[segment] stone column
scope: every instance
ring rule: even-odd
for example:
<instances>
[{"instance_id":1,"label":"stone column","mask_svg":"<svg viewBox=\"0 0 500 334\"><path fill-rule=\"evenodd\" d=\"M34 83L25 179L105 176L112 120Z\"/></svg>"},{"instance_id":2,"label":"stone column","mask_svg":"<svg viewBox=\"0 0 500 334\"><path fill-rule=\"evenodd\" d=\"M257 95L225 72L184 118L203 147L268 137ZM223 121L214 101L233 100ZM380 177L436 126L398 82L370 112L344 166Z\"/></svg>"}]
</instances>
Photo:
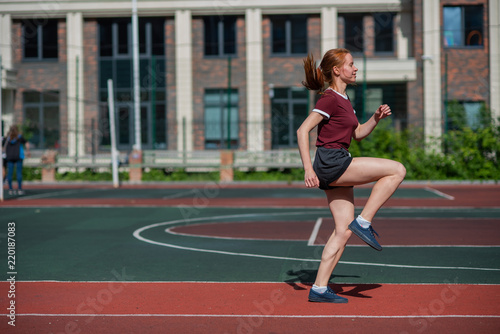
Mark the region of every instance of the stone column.
<instances>
[{"instance_id":1,"label":"stone column","mask_svg":"<svg viewBox=\"0 0 500 334\"><path fill-rule=\"evenodd\" d=\"M191 11L187 10L177 10L175 13L175 57L176 65L175 70L176 92L177 137L177 147L178 151L193 151L193 85L192 62L192 28Z\"/></svg>"},{"instance_id":2,"label":"stone column","mask_svg":"<svg viewBox=\"0 0 500 334\"><path fill-rule=\"evenodd\" d=\"M261 9L255 8L246 10L245 16L246 30L246 61L247 91L247 151L264 151L264 116L263 83L263 69L262 24L262 16Z\"/></svg>"},{"instance_id":3,"label":"stone column","mask_svg":"<svg viewBox=\"0 0 500 334\"><path fill-rule=\"evenodd\" d=\"M129 181L133 183L141 183L142 181L142 152L137 150L134 150L130 153L129 158Z\"/></svg>"},{"instance_id":4,"label":"stone column","mask_svg":"<svg viewBox=\"0 0 500 334\"><path fill-rule=\"evenodd\" d=\"M234 152L229 150L225 150L220 152L220 182L232 182L234 179L233 162L234 164Z\"/></svg>"},{"instance_id":5,"label":"stone column","mask_svg":"<svg viewBox=\"0 0 500 334\"><path fill-rule=\"evenodd\" d=\"M492 116L498 126L498 120L500 116L500 31L499 27L500 23L500 0L489 0L489 37L490 50L489 54L490 60L490 107Z\"/></svg>"},{"instance_id":6,"label":"stone column","mask_svg":"<svg viewBox=\"0 0 500 334\"><path fill-rule=\"evenodd\" d=\"M426 141L431 151L441 152L440 141L436 140L441 138L442 134L441 116L442 112L441 62L440 25L440 2L432 0L423 0L423 53L422 60L423 64L424 114L424 130Z\"/></svg>"},{"instance_id":7,"label":"stone column","mask_svg":"<svg viewBox=\"0 0 500 334\"><path fill-rule=\"evenodd\" d=\"M413 20L410 12L405 11L397 14L395 18L397 42L396 41L397 49L397 55L398 59L407 59L413 54L412 45L413 40L412 33L412 26Z\"/></svg>"},{"instance_id":8,"label":"stone column","mask_svg":"<svg viewBox=\"0 0 500 334\"><path fill-rule=\"evenodd\" d=\"M0 53L2 56L2 65L4 68L11 69L13 68L13 56L12 52L13 48L12 43L12 31L11 29L12 25L11 14L0 14L0 32L1 30L0 39Z\"/></svg>"},{"instance_id":9,"label":"stone column","mask_svg":"<svg viewBox=\"0 0 500 334\"><path fill-rule=\"evenodd\" d=\"M57 157L57 152L53 150L47 150L44 154L41 159L42 167L42 182L54 182L56 181L55 176L56 170L55 165Z\"/></svg>"},{"instance_id":10,"label":"stone column","mask_svg":"<svg viewBox=\"0 0 500 334\"><path fill-rule=\"evenodd\" d=\"M328 50L333 49L338 47L338 28L337 30L338 22L338 13L336 7L322 7L321 10L321 58Z\"/></svg>"},{"instance_id":11,"label":"stone column","mask_svg":"<svg viewBox=\"0 0 500 334\"><path fill-rule=\"evenodd\" d=\"M83 56L83 18L81 12L71 12L67 14L67 85L68 131L68 155L73 156L81 156L85 155L84 117L84 97L83 68L84 61Z\"/></svg>"}]
</instances>

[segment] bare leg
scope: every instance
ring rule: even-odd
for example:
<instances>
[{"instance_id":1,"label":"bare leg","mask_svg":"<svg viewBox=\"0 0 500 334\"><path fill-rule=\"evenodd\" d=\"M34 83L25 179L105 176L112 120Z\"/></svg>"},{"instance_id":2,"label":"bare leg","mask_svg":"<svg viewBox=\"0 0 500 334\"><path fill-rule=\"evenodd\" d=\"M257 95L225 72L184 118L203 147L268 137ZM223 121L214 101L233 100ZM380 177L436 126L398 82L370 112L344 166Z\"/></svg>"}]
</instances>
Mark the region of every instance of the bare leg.
<instances>
[{"instance_id":1,"label":"bare leg","mask_svg":"<svg viewBox=\"0 0 500 334\"><path fill-rule=\"evenodd\" d=\"M334 269L342 255L346 244L352 233L348 228L349 223L354 219L353 187L340 187L325 191L329 205L335 224L335 228L324 248L315 283L318 286L326 286Z\"/></svg>"},{"instance_id":2,"label":"bare leg","mask_svg":"<svg viewBox=\"0 0 500 334\"><path fill-rule=\"evenodd\" d=\"M340 178L331 184L334 186L353 186L377 181L373 188L370 196L361 214L362 217L369 221L372 221L376 213L395 191L401 183L406 175L406 170L402 164L392 160L376 158L354 158L349 167Z\"/></svg>"}]
</instances>

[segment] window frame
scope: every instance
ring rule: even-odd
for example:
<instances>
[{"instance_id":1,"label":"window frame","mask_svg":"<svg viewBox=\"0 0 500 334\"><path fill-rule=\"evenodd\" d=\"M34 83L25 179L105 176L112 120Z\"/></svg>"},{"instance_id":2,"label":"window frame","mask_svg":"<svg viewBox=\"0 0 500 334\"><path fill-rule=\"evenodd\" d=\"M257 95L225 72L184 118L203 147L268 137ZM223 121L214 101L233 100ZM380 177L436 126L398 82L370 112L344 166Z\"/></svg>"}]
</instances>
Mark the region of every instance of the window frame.
<instances>
[{"instance_id":1,"label":"window frame","mask_svg":"<svg viewBox=\"0 0 500 334\"><path fill-rule=\"evenodd\" d=\"M139 43L143 43L144 48L141 53L141 44L139 44L139 69L140 91L141 125L141 143L143 148L148 149L164 148L168 147L168 135L157 131L167 131L168 127L167 106L167 98L165 34L165 18L158 17L139 18ZM100 123L104 128L100 129L104 135L98 144L100 148L105 150L110 148L109 131L106 127L109 121L109 116L107 108L107 78L113 78L115 101L115 117L119 114L120 108L131 107L133 98L132 45L132 37L131 32L132 24L130 19L115 18L98 20L98 60L99 99L101 103L101 110L99 114ZM118 27L120 23L127 23L127 53L118 53L119 43ZM107 25L108 33L105 40L110 40L110 45L101 44L102 37L102 25ZM132 120L125 135L132 138L134 130ZM119 149L130 149L133 143L119 145ZM153 37L155 29L163 34L157 38ZM107 52L102 56L103 45L107 48ZM162 43L161 54L157 54L160 49L160 38ZM128 80L117 80L121 76ZM121 68L125 68L130 71L126 73ZM142 131L146 128L150 131Z\"/></svg>"},{"instance_id":2,"label":"window frame","mask_svg":"<svg viewBox=\"0 0 500 334\"><path fill-rule=\"evenodd\" d=\"M485 9L483 4L472 4L468 5L443 5L442 14L442 22L441 39L443 48L448 49L484 49L484 36L486 32L485 28L485 24L484 15ZM466 8L472 8L474 7L481 10L481 24L480 31L477 32L480 34L480 44L472 45L467 45L466 42L467 37L465 36L467 28L466 23ZM445 16L445 8L459 8L461 12L460 15L460 29L461 39L459 44L449 45L446 40L447 31L446 27Z\"/></svg>"},{"instance_id":3,"label":"window frame","mask_svg":"<svg viewBox=\"0 0 500 334\"><path fill-rule=\"evenodd\" d=\"M270 42L270 52L271 56L288 57L294 57L307 55L308 46L309 42L308 33L308 21L309 17L305 14L301 14L297 15L270 15L270 21L271 25L270 29L271 33ZM305 43L305 52L293 52L293 47L294 43L293 36L293 21L299 21L304 19ZM285 20L285 52L280 52L274 51L275 39L275 25L278 20Z\"/></svg>"},{"instance_id":4,"label":"window frame","mask_svg":"<svg viewBox=\"0 0 500 334\"><path fill-rule=\"evenodd\" d=\"M374 38L373 42L374 48L374 55L386 55L390 56L395 54L397 48L396 44L395 31L395 25L394 23L395 13L389 12L379 12L371 14L373 18L374 24ZM391 50L385 51L386 50L381 51L377 51L377 26L381 26L379 21L377 20L377 16L388 15L390 16L390 26L391 24L390 30Z\"/></svg>"},{"instance_id":5,"label":"window frame","mask_svg":"<svg viewBox=\"0 0 500 334\"><path fill-rule=\"evenodd\" d=\"M227 99L224 103L224 98L227 98L227 88L206 88L204 91L203 117L204 131L204 150L217 150L227 148L227 115L224 115L224 110L227 109ZM230 149L238 149L240 145L239 126L240 128L239 109L240 98L238 88L231 88L230 97L231 103L229 115L233 115L233 108L236 109L235 114L237 115L237 119L233 120L231 118L231 124L236 126L236 130L231 128L231 134L235 131L236 137L231 136ZM220 116L220 139L207 140L207 111L208 107L219 108ZM207 103L206 98L208 93L218 94L218 103ZM212 147L208 144L214 145Z\"/></svg>"},{"instance_id":6,"label":"window frame","mask_svg":"<svg viewBox=\"0 0 500 334\"><path fill-rule=\"evenodd\" d=\"M271 99L270 103L271 107L271 143L272 149L284 149L297 147L297 137L296 130L298 129L298 125L303 122L307 116L310 96L308 92L305 88L299 87L273 87ZM279 140L275 140L275 120L274 105L277 104L286 104L287 106L288 144L281 144ZM295 119L294 108L295 105L301 105L301 104L305 105L303 118L297 120ZM275 97L277 90L286 90L286 97ZM307 95L304 97L294 97L294 92L298 91Z\"/></svg>"},{"instance_id":7,"label":"window frame","mask_svg":"<svg viewBox=\"0 0 500 334\"><path fill-rule=\"evenodd\" d=\"M365 123L375 110L373 108L379 101L370 101L377 90L381 89L383 103L389 104L393 110L392 115L387 121L394 125L399 122L401 129L406 129L408 125L408 119L409 115L408 111L408 107L407 82L402 82L386 83L368 82L365 88L360 85L348 86L346 92L356 113L359 123Z\"/></svg>"},{"instance_id":8,"label":"window frame","mask_svg":"<svg viewBox=\"0 0 500 334\"><path fill-rule=\"evenodd\" d=\"M362 13L355 13L351 14L347 14L343 15L344 23L344 47L348 49L353 55L362 55L366 50L366 43L364 33L364 19L365 15ZM351 44L347 45L347 31L348 33L347 24L347 20L350 19L350 20L359 19L361 22L361 34L362 46L361 50L355 50L351 48Z\"/></svg>"},{"instance_id":9,"label":"window frame","mask_svg":"<svg viewBox=\"0 0 500 334\"><path fill-rule=\"evenodd\" d=\"M44 61L53 62L57 62L59 58L58 32L58 28L59 22L57 19L43 19L47 23L36 23L37 19L23 19L21 25L23 45L22 51L23 61L26 62L39 62ZM36 28L36 37L37 41L36 49L37 57L31 57L26 55L26 46L28 45L26 35L27 34L26 30L28 23ZM49 33L49 24L55 25L55 38L52 36L49 40L55 39L56 56L52 57L44 56L44 46L46 47L44 40L44 36Z\"/></svg>"},{"instance_id":10,"label":"window frame","mask_svg":"<svg viewBox=\"0 0 500 334\"><path fill-rule=\"evenodd\" d=\"M32 148L35 150L42 150L54 147L47 147L45 138L46 136L45 132L44 111L47 108L53 107L52 108L56 107L58 112L58 123L60 123L60 96L59 91L45 91L27 90L22 93L23 109L23 118L25 122L29 120L26 115L28 108L38 109L38 117L37 124L39 136L38 146ZM39 98L38 102L26 102L26 95L29 93L36 93ZM49 94L52 95L57 96L57 101L45 101L44 97ZM58 131L58 138L57 142L60 143L61 137L61 133L62 132ZM31 144L35 144L34 143L30 141ZM58 125L58 130L60 127Z\"/></svg>"},{"instance_id":11,"label":"window frame","mask_svg":"<svg viewBox=\"0 0 500 334\"><path fill-rule=\"evenodd\" d=\"M238 17L234 15L226 15L222 16L203 16L203 53L205 58L210 58L233 57L237 56L238 49L237 46L237 23ZM216 31L217 40L215 43L217 46L217 54L207 54L207 20L216 20L217 26L216 24L217 33ZM225 35L228 28L225 24L224 18L233 21L228 23L231 24L234 31L234 39L232 42L234 45L234 52L227 52L225 51L227 43L231 43L231 41L226 41Z\"/></svg>"},{"instance_id":12,"label":"window frame","mask_svg":"<svg viewBox=\"0 0 500 334\"><path fill-rule=\"evenodd\" d=\"M466 128L470 128L474 131L483 127L485 119L485 110L487 113L486 102L483 100L458 100L449 100L445 101L446 118L445 123L445 131L451 131L458 130L460 131ZM471 113L469 107L473 105L477 108L476 112ZM491 120L491 114L487 117ZM457 107L462 110L456 110Z\"/></svg>"},{"instance_id":13,"label":"window frame","mask_svg":"<svg viewBox=\"0 0 500 334\"><path fill-rule=\"evenodd\" d=\"M132 32L132 22L128 19L118 18L116 19L105 19L100 21L98 25L99 27L98 36L99 54L98 58L109 58L116 59L120 58L127 59L131 58L133 52L132 47L133 43ZM165 57L165 36L163 30L163 48L161 54L155 54L154 50L153 31L153 23L157 18L139 18L139 58L149 58L153 56L158 57ZM111 25L111 55L102 55L101 50L102 50L101 37L101 23L107 23ZM119 23L127 23L127 52L125 53L119 52L120 47L119 38ZM144 27L144 50L146 51L141 52L141 28ZM158 18L158 22L163 22L163 28L165 22L162 18Z\"/></svg>"}]
</instances>

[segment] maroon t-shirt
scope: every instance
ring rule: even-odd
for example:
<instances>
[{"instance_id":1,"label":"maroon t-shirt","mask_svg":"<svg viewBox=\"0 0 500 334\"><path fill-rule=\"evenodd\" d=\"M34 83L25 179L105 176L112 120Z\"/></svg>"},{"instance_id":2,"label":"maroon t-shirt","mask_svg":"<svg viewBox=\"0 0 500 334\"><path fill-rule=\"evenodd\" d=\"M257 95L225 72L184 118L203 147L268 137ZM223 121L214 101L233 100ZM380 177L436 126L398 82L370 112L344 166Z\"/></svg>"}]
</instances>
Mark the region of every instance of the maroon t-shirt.
<instances>
[{"instance_id":1,"label":"maroon t-shirt","mask_svg":"<svg viewBox=\"0 0 500 334\"><path fill-rule=\"evenodd\" d=\"M338 149L343 148L346 150L349 148L354 131L359 124L354 110L349 99L336 92L331 89L327 89L317 102L313 111L320 114L325 118L318 124L318 133L316 145L328 148Z\"/></svg>"}]
</instances>

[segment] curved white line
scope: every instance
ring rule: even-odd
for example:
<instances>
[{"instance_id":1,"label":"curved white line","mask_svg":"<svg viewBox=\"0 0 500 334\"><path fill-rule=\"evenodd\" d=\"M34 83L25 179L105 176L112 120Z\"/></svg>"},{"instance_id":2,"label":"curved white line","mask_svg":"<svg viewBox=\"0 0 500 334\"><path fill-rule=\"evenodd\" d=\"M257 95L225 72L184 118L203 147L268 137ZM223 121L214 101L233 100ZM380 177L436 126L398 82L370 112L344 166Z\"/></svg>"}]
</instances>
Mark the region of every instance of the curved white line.
<instances>
[{"instance_id":1,"label":"curved white line","mask_svg":"<svg viewBox=\"0 0 500 334\"><path fill-rule=\"evenodd\" d=\"M227 237L207 235L197 234L191 234L172 231L177 227L175 226L172 227L168 228L165 231L166 233L171 235L188 237L203 238L215 239L230 240L242 240L265 241L296 241L300 242L301 241L305 241L302 239L280 239L276 238L268 239L259 238L239 237ZM213 223L216 224L220 224L218 223ZM232 222L227 222L230 223Z\"/></svg>"},{"instance_id":2,"label":"curved white line","mask_svg":"<svg viewBox=\"0 0 500 334\"><path fill-rule=\"evenodd\" d=\"M241 214L217 216L175 220L174 221L157 223L145 226L134 231L133 236L139 240L147 243L177 249L210 253L237 256L244 256L248 257L284 260L307 262L320 262L320 259L296 258L277 256L256 254L233 252L182 246L167 243L159 242L142 237L140 233L151 228L185 222L203 221L206 220L228 218L251 217L255 217L264 215L269 216L289 215L304 214L304 212L287 212L285 213L271 213L249 214ZM386 267L420 269L432 269L455 270L467 270L490 271L500 271L500 268L486 268L464 267L452 267L430 266L401 265L377 263L358 262L346 261L339 261L339 263L345 264L384 267Z\"/></svg>"}]
</instances>

